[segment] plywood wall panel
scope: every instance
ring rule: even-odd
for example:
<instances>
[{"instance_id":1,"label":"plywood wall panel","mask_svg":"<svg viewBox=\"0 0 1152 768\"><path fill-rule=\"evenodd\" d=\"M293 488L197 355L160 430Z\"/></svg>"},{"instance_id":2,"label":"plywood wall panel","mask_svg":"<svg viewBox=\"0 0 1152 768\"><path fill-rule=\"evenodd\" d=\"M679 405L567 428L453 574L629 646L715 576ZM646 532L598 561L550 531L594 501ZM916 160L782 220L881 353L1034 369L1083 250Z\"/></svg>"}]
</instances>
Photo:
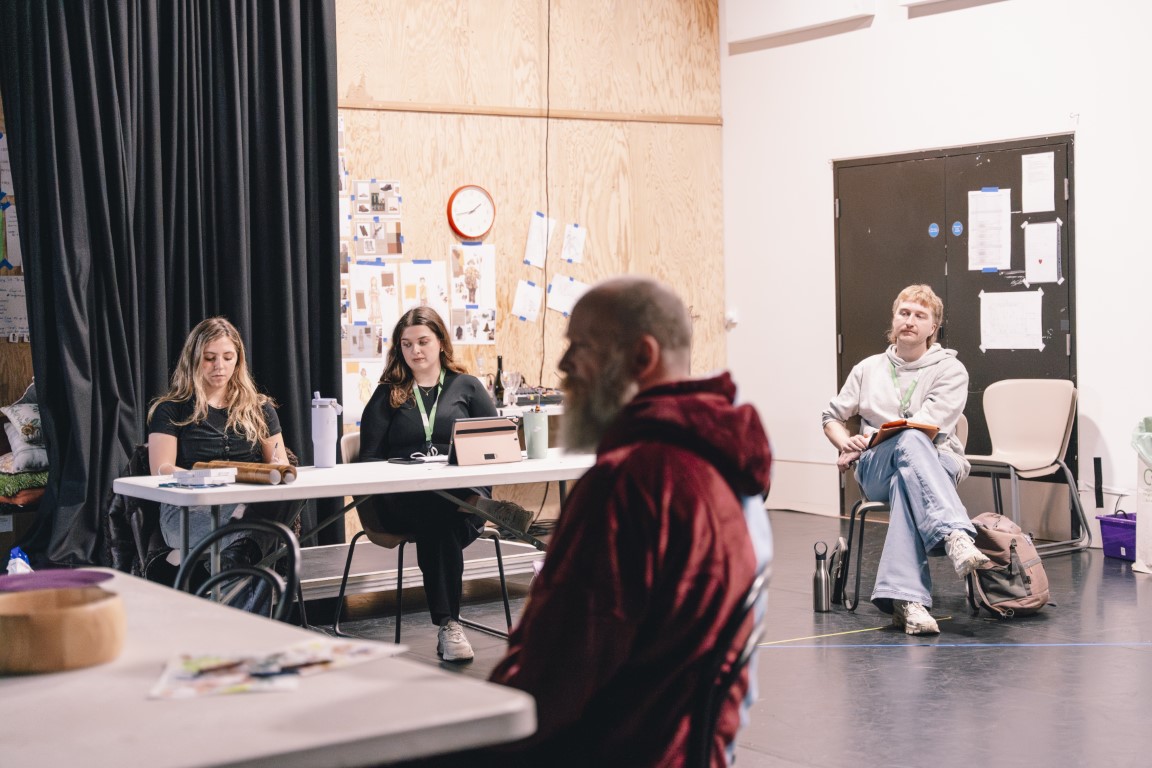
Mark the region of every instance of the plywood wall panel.
<instances>
[{"instance_id":1,"label":"plywood wall panel","mask_svg":"<svg viewBox=\"0 0 1152 768\"><path fill-rule=\"evenodd\" d=\"M485 241L496 246L498 318L496 347L461 347L459 351L474 372L493 372L496 352L504 356L506 366L525 373L528 383L557 386L555 367L563 350L564 316L548 310L535 322L525 322L508 315L519 279L544 285L558 273L589 283L621 273L649 274L676 286L696 315L693 370L710 370L724 364L721 194L719 185L720 129L706 126L549 120L481 116L344 110L348 168L353 177L399 178L403 192L404 259L446 260L456 239L446 224L445 205L452 190L464 183L479 183L493 194L497 207L496 223ZM543 210L558 222L545 272L522 263L529 218ZM589 229L584 262L576 265L559 262L562 228L573 221ZM544 157L545 127L548 132L548 163Z\"/></svg>"},{"instance_id":2,"label":"plywood wall panel","mask_svg":"<svg viewBox=\"0 0 1152 768\"><path fill-rule=\"evenodd\" d=\"M546 3L532 0L337 0L338 95L342 101L363 102L379 101L466 106L471 105L529 108L541 108L544 97L543 76L546 50L541 44L546 29Z\"/></svg>"},{"instance_id":3,"label":"plywood wall panel","mask_svg":"<svg viewBox=\"0 0 1152 768\"><path fill-rule=\"evenodd\" d=\"M720 185L721 139L719 127L679 126L656 124L631 124L630 153L634 194L632 213L636 247L631 258L636 267L627 271L649 274L677 288L693 316L693 373L702 373L722 367L727 359L724 323L724 291L722 193Z\"/></svg>"},{"instance_id":4,"label":"plywood wall panel","mask_svg":"<svg viewBox=\"0 0 1152 768\"><path fill-rule=\"evenodd\" d=\"M717 124L720 117L718 0L420 0L337 0L338 94L343 106L387 105L391 108L510 111L539 113L547 109L563 116L584 113L675 121L705 120Z\"/></svg>"},{"instance_id":5,"label":"plywood wall panel","mask_svg":"<svg viewBox=\"0 0 1152 768\"><path fill-rule=\"evenodd\" d=\"M499 311L496 348L462 346L458 351L474 373L494 373L496 350L510 363L520 356L536 360L536 326L508 317L519 278L541 281L542 273L522 264L528 217L544 205L543 154L530 149L543 146L543 124L540 120L419 113L376 112L353 110L344 112L349 173L354 177L398 178L403 193L402 214L404 238L404 259L448 260L451 246L459 242L447 225L445 213L448 196L461 184L476 183L492 192L497 208L496 221L485 242L495 245L497 256L497 304Z\"/></svg>"},{"instance_id":6,"label":"plywood wall panel","mask_svg":"<svg viewBox=\"0 0 1152 768\"><path fill-rule=\"evenodd\" d=\"M26 342L12 343L5 340L0 340L0 405L9 405L22 395L33 379L33 371L30 344Z\"/></svg>"},{"instance_id":7,"label":"plywood wall panel","mask_svg":"<svg viewBox=\"0 0 1152 768\"><path fill-rule=\"evenodd\" d=\"M495 225L485 240L496 248L498 317L496 347L459 347L458 356L474 374L492 373L499 352L507 369L523 372L527 383L557 386L567 318L546 308L535 322L525 322L508 315L520 279L544 286L559 273L590 284L618 274L648 274L668 282L682 294L694 317L693 371L700 373L721 367L725 360L718 15L716 0L337 0L338 96L345 127L347 167L353 178L395 178L402 184L404 259L446 260L456 239L446 224L445 205L453 189L468 182L482 185L492 193L498 207ZM558 221L545 271L522 263L529 220L537 210ZM535 485L498 488L498 494L553 518L558 511L556 486ZM572 265L559 261L564 226L576 222L588 230L584 262Z\"/></svg>"},{"instance_id":8,"label":"plywood wall panel","mask_svg":"<svg viewBox=\"0 0 1152 768\"><path fill-rule=\"evenodd\" d=\"M720 116L718 6L714 0L552 0L550 103L553 109L665 116Z\"/></svg>"},{"instance_id":9,"label":"plywood wall panel","mask_svg":"<svg viewBox=\"0 0 1152 768\"><path fill-rule=\"evenodd\" d=\"M647 274L674 285L694 313L693 371L707 371L723 365L725 358L723 315L722 229L720 177L720 128L642 123L591 123L580 121L552 121L550 142L552 162L550 172L554 216L568 217L565 205L571 199L576 218L561 218L589 227L588 253L585 264L558 266L565 274L590 283L618 274Z\"/></svg>"}]
</instances>

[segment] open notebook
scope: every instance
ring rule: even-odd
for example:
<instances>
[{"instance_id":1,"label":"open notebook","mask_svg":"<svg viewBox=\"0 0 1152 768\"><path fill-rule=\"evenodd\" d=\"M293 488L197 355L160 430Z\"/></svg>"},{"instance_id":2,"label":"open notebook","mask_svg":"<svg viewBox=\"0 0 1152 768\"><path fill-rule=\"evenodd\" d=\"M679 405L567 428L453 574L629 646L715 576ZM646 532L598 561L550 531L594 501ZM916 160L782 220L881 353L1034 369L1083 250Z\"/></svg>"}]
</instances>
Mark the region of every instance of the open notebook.
<instances>
[{"instance_id":1,"label":"open notebook","mask_svg":"<svg viewBox=\"0 0 1152 768\"><path fill-rule=\"evenodd\" d=\"M930 440L934 440L939 431L939 427L932 425L914 422L906 419L902 419L885 423L877 431L873 433L868 444L868 448L872 448L906 429L914 429L924 432Z\"/></svg>"}]
</instances>

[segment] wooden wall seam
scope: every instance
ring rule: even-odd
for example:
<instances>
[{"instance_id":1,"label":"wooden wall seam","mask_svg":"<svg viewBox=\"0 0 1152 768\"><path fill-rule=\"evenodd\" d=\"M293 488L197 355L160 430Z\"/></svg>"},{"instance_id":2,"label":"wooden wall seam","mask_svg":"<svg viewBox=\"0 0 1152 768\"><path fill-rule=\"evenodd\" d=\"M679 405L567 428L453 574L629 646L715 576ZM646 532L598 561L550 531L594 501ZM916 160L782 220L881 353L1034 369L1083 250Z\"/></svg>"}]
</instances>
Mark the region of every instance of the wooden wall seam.
<instances>
[{"instance_id":1,"label":"wooden wall seam","mask_svg":"<svg viewBox=\"0 0 1152 768\"><path fill-rule=\"evenodd\" d=\"M722 117L703 115L682 115L606 112L594 112L575 110L458 105L424 104L405 102L363 101L345 100L339 103L339 109L391 112L408 112L455 115L469 115L568 120L587 120L603 122L619 122L723 126Z\"/></svg>"}]
</instances>

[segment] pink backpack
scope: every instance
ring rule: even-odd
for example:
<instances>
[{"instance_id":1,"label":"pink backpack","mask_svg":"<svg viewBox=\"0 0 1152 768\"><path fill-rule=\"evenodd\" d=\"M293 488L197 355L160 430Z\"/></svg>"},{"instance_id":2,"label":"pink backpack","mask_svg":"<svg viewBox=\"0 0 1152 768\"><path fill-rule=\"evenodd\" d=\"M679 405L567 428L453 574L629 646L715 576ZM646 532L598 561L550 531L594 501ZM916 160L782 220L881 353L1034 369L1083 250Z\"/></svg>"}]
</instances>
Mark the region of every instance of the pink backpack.
<instances>
[{"instance_id":1,"label":"pink backpack","mask_svg":"<svg viewBox=\"0 0 1152 768\"><path fill-rule=\"evenodd\" d=\"M1017 525L1009 519L996 513L989 512L978 515L972 521L976 529L975 546L992 561L990 565L967 576L969 602L974 613L978 613L981 606L992 613L1005 618L1028 615L1038 612L1049 600L1049 584L1042 562L1030 537Z\"/></svg>"}]
</instances>

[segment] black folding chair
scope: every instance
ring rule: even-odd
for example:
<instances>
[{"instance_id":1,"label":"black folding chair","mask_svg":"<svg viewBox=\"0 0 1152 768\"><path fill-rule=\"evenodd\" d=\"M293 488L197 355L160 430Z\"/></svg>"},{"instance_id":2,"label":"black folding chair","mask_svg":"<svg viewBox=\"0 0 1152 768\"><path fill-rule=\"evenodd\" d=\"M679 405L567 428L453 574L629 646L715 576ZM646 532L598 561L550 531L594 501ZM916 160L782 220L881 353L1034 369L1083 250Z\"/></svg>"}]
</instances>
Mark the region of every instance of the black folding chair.
<instances>
[{"instance_id":1,"label":"black folding chair","mask_svg":"<svg viewBox=\"0 0 1152 768\"><path fill-rule=\"evenodd\" d=\"M400 644L403 613L403 590L405 545L415 541L413 536L393 533L380 527L375 516L356 507L362 529L351 539L339 589L333 628L334 634L341 637L357 637L342 630L340 625L343 613L344 601L356 545L363 536L377 546L397 550L396 620L394 642ZM463 625L506 639L511 631L512 621L509 596L500 542L500 531L487 525L479 537L492 541L496 555L507 630L505 631L461 617L459 621ZM340 441L342 462L346 464L354 463L358 460L360 447L360 433L345 434Z\"/></svg>"},{"instance_id":2,"label":"black folding chair","mask_svg":"<svg viewBox=\"0 0 1152 768\"><path fill-rule=\"evenodd\" d=\"M757 572L741 604L734 609L718 636L704 679L704 689L698 700L700 705L692 715L685 767L690 768L708 768L711 764L711 749L721 707L727 695L749 663L765 630L764 619L753 619L753 625L740 646L739 654L731 666L725 669L729 653L737 644L737 639L767 586L769 568L766 564Z\"/></svg>"},{"instance_id":3,"label":"black folding chair","mask_svg":"<svg viewBox=\"0 0 1152 768\"><path fill-rule=\"evenodd\" d=\"M859 601L864 544L865 525L868 514L872 512L891 512L887 502L871 501L863 497L854 503L850 515L848 534L846 541L842 539L830 563L832 586L831 602L842 605L849 611L855 611ZM968 435L968 424L966 416L961 414L956 427L956 433L962 444L966 444ZM851 550L854 542L856 546L854 587L852 593L848 592L847 586L853 558ZM942 544L928 554L939 555L944 552Z\"/></svg>"},{"instance_id":4,"label":"black folding chair","mask_svg":"<svg viewBox=\"0 0 1152 768\"><path fill-rule=\"evenodd\" d=\"M181 565L176 578L175 588L201 596L216 595L223 604L235 605L240 597L248 592L247 588L262 583L267 585L272 595L271 617L282 621L289 615L293 598L300 592L300 549L298 541L290 529L280 522L238 519L216 529L192 549ZM256 564L231 567L213 574L193 589L190 584L196 568L204 568L200 561L214 544L227 536L242 531L265 533L276 537L279 556L286 559L286 578L267 566Z\"/></svg>"}]
</instances>

